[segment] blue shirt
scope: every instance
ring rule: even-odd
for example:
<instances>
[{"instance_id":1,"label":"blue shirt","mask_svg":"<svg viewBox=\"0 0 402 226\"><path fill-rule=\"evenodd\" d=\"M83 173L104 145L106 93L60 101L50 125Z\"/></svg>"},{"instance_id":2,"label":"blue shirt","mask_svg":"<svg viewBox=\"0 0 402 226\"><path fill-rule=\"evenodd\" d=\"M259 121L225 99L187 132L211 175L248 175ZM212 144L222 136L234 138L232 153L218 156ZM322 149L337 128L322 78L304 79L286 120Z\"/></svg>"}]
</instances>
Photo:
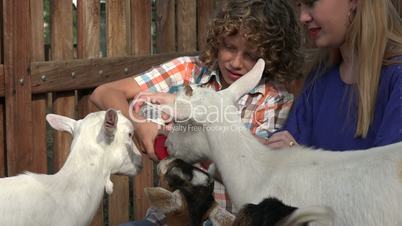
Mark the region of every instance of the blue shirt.
<instances>
[{"instance_id":1,"label":"blue shirt","mask_svg":"<svg viewBox=\"0 0 402 226\"><path fill-rule=\"evenodd\" d=\"M402 141L402 113L401 109L402 99L402 93L401 89L402 85L402 67L401 63L382 67L373 121L370 127L366 138L355 137L356 126L357 122L356 104L356 100L350 96L352 92L353 87L343 82L340 77L339 65L334 66L318 79L311 79L311 81L307 82L300 96L298 97L285 125L284 130L288 130L299 144L311 147L320 148L337 151L363 149L380 146Z\"/></svg>"}]
</instances>

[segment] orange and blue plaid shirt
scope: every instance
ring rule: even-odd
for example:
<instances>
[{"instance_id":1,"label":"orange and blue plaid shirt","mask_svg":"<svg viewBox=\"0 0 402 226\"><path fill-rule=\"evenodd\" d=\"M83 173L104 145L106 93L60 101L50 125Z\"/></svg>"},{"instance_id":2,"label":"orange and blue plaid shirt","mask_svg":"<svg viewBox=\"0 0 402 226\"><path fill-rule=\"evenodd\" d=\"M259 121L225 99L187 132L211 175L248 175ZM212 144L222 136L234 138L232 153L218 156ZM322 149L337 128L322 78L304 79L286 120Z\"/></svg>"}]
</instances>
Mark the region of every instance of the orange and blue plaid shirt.
<instances>
[{"instance_id":1,"label":"orange and blue plaid shirt","mask_svg":"<svg viewBox=\"0 0 402 226\"><path fill-rule=\"evenodd\" d=\"M287 91L284 85L263 79L258 86L247 94L240 98L237 104L241 113L242 121L247 128L256 136L266 139L274 132L282 127L286 119L294 99L292 94ZM196 84L203 86L213 87L217 91L222 89L219 72L218 70L212 70L204 66L197 55L192 57L181 57L174 59L133 77L140 87L141 91L162 92L175 93L186 85L192 84ZM215 183L214 195L218 203L233 213L234 210L223 186L219 183ZM157 224L163 225L163 217L159 217L154 214L150 213L147 219Z\"/></svg>"}]
</instances>

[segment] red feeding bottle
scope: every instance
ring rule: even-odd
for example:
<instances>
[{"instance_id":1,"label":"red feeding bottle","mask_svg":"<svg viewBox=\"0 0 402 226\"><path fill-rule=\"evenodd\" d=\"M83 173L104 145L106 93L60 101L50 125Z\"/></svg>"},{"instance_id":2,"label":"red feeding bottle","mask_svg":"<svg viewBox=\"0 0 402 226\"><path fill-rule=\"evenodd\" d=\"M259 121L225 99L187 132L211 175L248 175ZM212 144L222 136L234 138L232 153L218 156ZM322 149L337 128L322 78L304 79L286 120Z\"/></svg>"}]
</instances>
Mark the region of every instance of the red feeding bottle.
<instances>
[{"instance_id":1,"label":"red feeding bottle","mask_svg":"<svg viewBox=\"0 0 402 226\"><path fill-rule=\"evenodd\" d=\"M167 138L165 135L158 135L155 139L154 143L154 147L155 153L158 159L161 160L162 160L168 157L169 154L168 153L167 147L165 146L165 142Z\"/></svg>"}]
</instances>

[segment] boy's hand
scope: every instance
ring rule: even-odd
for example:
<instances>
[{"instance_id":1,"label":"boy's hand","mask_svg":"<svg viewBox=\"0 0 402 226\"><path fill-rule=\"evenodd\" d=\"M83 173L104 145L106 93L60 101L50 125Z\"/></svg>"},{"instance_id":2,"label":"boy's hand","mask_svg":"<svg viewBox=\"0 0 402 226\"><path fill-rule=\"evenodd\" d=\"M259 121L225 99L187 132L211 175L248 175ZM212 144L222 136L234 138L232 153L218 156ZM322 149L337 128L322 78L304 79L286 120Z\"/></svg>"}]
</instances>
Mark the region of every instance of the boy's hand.
<instances>
[{"instance_id":1,"label":"boy's hand","mask_svg":"<svg viewBox=\"0 0 402 226\"><path fill-rule=\"evenodd\" d=\"M139 94L138 94L135 99L134 110L135 112L139 112L142 106L146 101L155 104L159 104L163 105L172 104L175 102L176 95L174 94L164 93L158 92L160 93L143 92Z\"/></svg>"},{"instance_id":2,"label":"boy's hand","mask_svg":"<svg viewBox=\"0 0 402 226\"><path fill-rule=\"evenodd\" d=\"M135 142L137 146L144 154L148 155L151 159L155 161L159 161L155 153L154 145L155 139L159 133L165 133L171 128L171 124L160 125L152 122L144 122L146 120L134 123L135 127ZM143 92L136 96L133 107L131 106L135 113L138 114L145 103L145 102L149 102L153 104L170 104L174 103L176 97L174 94L164 93L157 93ZM165 121L171 117L163 113L162 114L162 119Z\"/></svg>"},{"instance_id":3,"label":"boy's hand","mask_svg":"<svg viewBox=\"0 0 402 226\"><path fill-rule=\"evenodd\" d=\"M159 161L156 155L155 154L154 145L154 141L156 137L158 134L158 125L154 123L150 122L142 122L140 123L135 123L135 128L134 139L135 143L140 151L145 154L151 159L155 161Z\"/></svg>"}]
</instances>

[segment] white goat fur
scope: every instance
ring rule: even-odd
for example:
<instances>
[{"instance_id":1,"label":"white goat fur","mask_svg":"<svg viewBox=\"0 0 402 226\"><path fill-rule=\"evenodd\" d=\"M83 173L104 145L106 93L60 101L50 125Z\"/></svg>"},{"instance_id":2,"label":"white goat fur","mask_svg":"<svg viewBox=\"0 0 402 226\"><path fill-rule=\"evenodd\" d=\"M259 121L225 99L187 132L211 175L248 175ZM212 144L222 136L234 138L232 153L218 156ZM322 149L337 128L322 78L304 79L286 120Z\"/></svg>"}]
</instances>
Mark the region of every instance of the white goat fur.
<instances>
[{"instance_id":1,"label":"white goat fur","mask_svg":"<svg viewBox=\"0 0 402 226\"><path fill-rule=\"evenodd\" d=\"M133 143L131 136L133 129L131 122L120 113L110 109L108 113L104 111L89 114L83 119L78 121L62 116L51 114L47 115L46 119L53 128L71 133L73 137L69 156L61 170L53 175L34 174L28 172L17 176L0 179L0 225L24 226L28 225L53 226L74 226L89 225L102 199L105 187L108 193L112 193L113 185L110 179L110 174L119 173L129 175L135 175L141 168L142 164L141 155ZM106 114L114 114L114 121L112 120L113 131L107 135L103 126Z\"/></svg>"},{"instance_id":2,"label":"white goat fur","mask_svg":"<svg viewBox=\"0 0 402 226\"><path fill-rule=\"evenodd\" d=\"M275 197L289 205L300 207L313 206L327 206L332 208L336 214L334 225L341 226L375 226L382 225L391 226L402 225L402 143L358 151L335 152L322 150L315 150L304 147L298 146L278 151L273 151L256 140L241 122L240 114L225 115L226 118L213 121L208 111L199 111L200 107L207 109L219 109L219 116L227 108L234 105L237 99L257 85L265 64L260 60L252 70L223 91L217 92L203 88L193 87L192 95L188 96L183 92L178 93L176 100L176 121L188 118L187 123L204 126L198 133L174 131L168 136L167 145L171 155L189 162L195 162L201 159L212 159L222 176L223 181L234 204L239 208L248 203L258 203L267 197ZM192 139L195 139L198 146L191 146Z\"/></svg>"}]
</instances>

